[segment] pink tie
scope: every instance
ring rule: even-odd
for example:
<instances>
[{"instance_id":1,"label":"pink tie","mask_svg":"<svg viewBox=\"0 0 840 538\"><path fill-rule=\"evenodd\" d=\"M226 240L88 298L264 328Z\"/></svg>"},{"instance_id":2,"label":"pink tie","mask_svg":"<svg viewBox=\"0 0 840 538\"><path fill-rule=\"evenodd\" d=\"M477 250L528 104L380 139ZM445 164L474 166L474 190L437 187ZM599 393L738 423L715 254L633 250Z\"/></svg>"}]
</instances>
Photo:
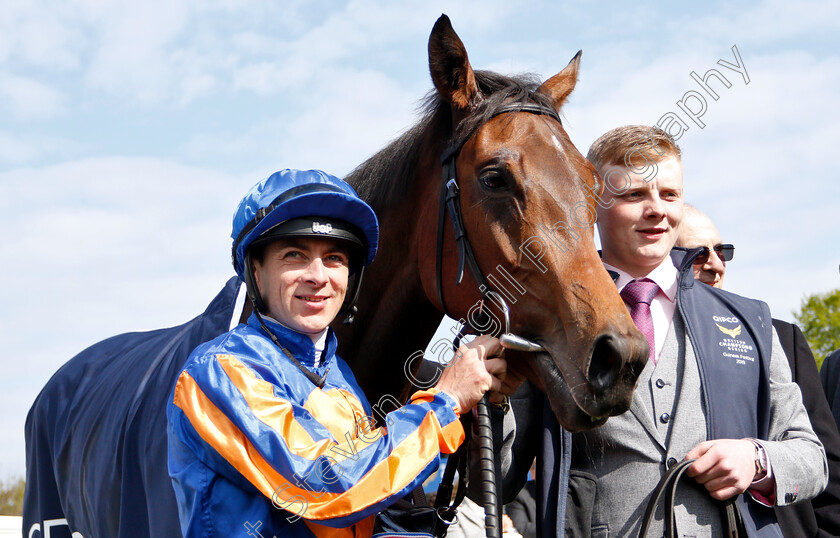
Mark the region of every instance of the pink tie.
<instances>
[{"instance_id":1,"label":"pink tie","mask_svg":"<svg viewBox=\"0 0 840 538\"><path fill-rule=\"evenodd\" d=\"M650 351L649 358L656 364L655 350L654 327L650 309L650 305L660 288L656 283L646 278L632 281L622 289L620 295L625 302L629 305L631 317L637 327L645 336L649 345Z\"/></svg>"}]
</instances>

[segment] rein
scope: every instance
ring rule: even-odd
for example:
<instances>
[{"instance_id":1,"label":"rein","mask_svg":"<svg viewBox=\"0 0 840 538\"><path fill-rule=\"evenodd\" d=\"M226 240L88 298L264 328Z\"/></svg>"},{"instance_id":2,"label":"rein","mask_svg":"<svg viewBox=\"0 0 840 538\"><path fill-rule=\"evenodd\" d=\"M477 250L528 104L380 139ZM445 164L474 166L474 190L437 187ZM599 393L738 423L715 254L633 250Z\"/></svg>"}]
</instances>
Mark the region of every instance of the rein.
<instances>
[{"instance_id":1,"label":"rein","mask_svg":"<svg viewBox=\"0 0 840 538\"><path fill-rule=\"evenodd\" d=\"M477 262L464 225L456 173L456 159L463 146L480 126L479 124L458 143L450 144L442 154L442 176L437 237L436 266L436 283L438 299L445 314L450 315L443 296L442 269L444 230L447 212L452 224L459 253L459 259L456 286L461 284L466 264L478 286L482 301L491 297L502 308L505 320L505 333L499 337L503 347L525 351L544 351L542 346L511 333L508 307L501 295L491 289ZM479 439L479 453L483 499L485 511L485 530L487 538L500 538L501 513L495 470L495 457L488 397L484 395L477 405L477 431ZM447 466L436 506L440 519L446 521L453 522L457 507L463 498L462 490L466 489L465 471L469 448L462 445ZM511 103L501 107L490 116L487 122L500 114L521 112L548 116L562 123L555 109L533 103ZM456 467L461 467L461 485L458 496L453 504L449 506L454 471ZM454 346L457 350L460 332Z\"/></svg>"}]
</instances>

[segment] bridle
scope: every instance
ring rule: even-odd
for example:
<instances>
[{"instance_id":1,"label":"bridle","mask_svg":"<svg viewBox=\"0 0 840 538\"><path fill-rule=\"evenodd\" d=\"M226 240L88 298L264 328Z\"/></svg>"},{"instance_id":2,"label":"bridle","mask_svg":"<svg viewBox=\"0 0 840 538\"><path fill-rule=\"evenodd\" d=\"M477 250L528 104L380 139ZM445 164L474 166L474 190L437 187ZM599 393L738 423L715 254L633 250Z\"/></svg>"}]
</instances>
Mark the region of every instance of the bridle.
<instances>
[{"instance_id":1,"label":"bridle","mask_svg":"<svg viewBox=\"0 0 840 538\"><path fill-rule=\"evenodd\" d=\"M541 345L510 333L509 308L501 295L490 287L475 258L463 221L456 172L456 159L464 144L482 124L481 123L445 149L441 158L442 166L442 176L437 237L436 264L436 283L438 300L445 314L450 315L443 296L442 269L444 230L447 212L451 220L459 253L459 259L456 286L462 282L465 265L468 267L477 285L482 301L491 299L501 307L504 316L505 332L499 337L502 347L531 352L545 351ZM496 479L492 429L488 399L486 394L477 405L477 421L483 502L485 510L485 529L487 538L497 538L501 535L499 525L501 511ZM449 485L445 493L440 489L437 505L438 514L454 515L461 498L456 498L454 505L449 507L452 479L456 466L465 466L466 450L463 445L451 459L444 473L444 483ZM554 108L532 103L511 103L500 107L484 123L501 114L522 112L552 117L562 125L559 116ZM464 325L453 343L456 349L466 327Z\"/></svg>"},{"instance_id":2,"label":"bridle","mask_svg":"<svg viewBox=\"0 0 840 538\"><path fill-rule=\"evenodd\" d=\"M436 263L436 284L438 300L444 313L452 318L444 300L442 275L444 230L447 212L452 224L459 254L458 271L456 277L456 286L461 284L466 264L477 285L482 300L490 298L498 302L507 315L507 306L499 294L494 292L488 283L477 262L464 226L457 180L456 161L463 146L469 139L483 124L478 124L468 133L449 145L444 151L441 158L442 168L442 175L437 236ZM561 119L554 108L534 103L522 103L518 102L504 105L490 115L484 123L502 114L523 112L551 117L562 125Z\"/></svg>"}]
</instances>

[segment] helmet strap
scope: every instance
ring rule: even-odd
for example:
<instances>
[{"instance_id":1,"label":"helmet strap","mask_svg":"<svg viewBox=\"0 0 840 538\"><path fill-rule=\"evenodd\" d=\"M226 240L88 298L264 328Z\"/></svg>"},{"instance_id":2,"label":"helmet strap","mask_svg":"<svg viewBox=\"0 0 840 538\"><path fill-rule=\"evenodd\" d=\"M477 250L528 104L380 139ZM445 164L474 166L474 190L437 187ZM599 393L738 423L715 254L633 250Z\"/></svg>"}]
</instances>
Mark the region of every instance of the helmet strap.
<instances>
[{"instance_id":1,"label":"helmet strap","mask_svg":"<svg viewBox=\"0 0 840 538\"><path fill-rule=\"evenodd\" d=\"M244 279L248 296L252 303L255 311L264 311L264 303L254 275L254 271L251 254L249 249L244 260Z\"/></svg>"},{"instance_id":2,"label":"helmet strap","mask_svg":"<svg viewBox=\"0 0 840 538\"><path fill-rule=\"evenodd\" d=\"M346 326L352 324L358 311L356 305L360 292L363 277L365 269L364 265L362 264L357 273L352 276L352 282L348 287L349 296L345 298L345 301L339 313L345 315L343 322Z\"/></svg>"},{"instance_id":3,"label":"helmet strap","mask_svg":"<svg viewBox=\"0 0 840 538\"><path fill-rule=\"evenodd\" d=\"M349 310L342 323L345 325L350 325L354 322L356 314L358 313L358 309L354 304Z\"/></svg>"},{"instance_id":4,"label":"helmet strap","mask_svg":"<svg viewBox=\"0 0 840 538\"><path fill-rule=\"evenodd\" d=\"M268 328L258 309L255 308L254 312L263 330L287 358L313 383L319 388L323 388L329 369L328 367L325 371L323 376L319 376L302 365L287 348L281 345L277 338Z\"/></svg>"}]
</instances>

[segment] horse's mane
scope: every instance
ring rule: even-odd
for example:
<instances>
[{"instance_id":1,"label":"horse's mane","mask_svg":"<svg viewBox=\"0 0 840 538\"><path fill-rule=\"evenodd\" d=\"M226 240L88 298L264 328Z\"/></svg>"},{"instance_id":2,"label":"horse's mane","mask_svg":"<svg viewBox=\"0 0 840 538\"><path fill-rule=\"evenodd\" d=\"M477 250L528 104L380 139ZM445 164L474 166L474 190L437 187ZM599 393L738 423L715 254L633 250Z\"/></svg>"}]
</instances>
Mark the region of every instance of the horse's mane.
<instances>
[{"instance_id":1,"label":"horse's mane","mask_svg":"<svg viewBox=\"0 0 840 538\"><path fill-rule=\"evenodd\" d=\"M453 136L451 130L452 120L450 106L434 89L425 96L420 108L422 115L420 121L376 154L360 165L345 178L374 209L379 210L391 204L401 201L411 189L413 174L417 167L423 140L428 130L439 128L450 136L450 141L460 145L479 127L491 118L499 107L510 102L532 102L553 108L551 100L546 96L535 92L539 85L537 77L531 74L508 76L488 71L475 71L475 77L482 99L475 107L474 111L459 124Z\"/></svg>"}]
</instances>

